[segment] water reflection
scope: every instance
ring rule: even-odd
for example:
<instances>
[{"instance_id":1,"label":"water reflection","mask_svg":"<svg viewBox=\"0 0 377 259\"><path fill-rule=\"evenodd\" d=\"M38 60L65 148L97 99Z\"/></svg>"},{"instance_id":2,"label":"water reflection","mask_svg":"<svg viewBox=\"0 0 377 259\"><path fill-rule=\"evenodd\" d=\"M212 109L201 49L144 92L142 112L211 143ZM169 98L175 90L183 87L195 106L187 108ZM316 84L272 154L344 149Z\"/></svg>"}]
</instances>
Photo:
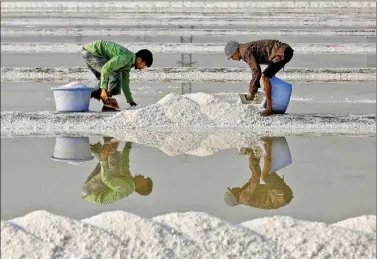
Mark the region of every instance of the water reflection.
<instances>
[{"instance_id":1,"label":"water reflection","mask_svg":"<svg viewBox=\"0 0 377 259\"><path fill-rule=\"evenodd\" d=\"M56 137L54 151L51 159L55 161L66 162L72 164L77 164L91 160L95 158L91 155L89 144L89 137L75 137L65 136L63 137Z\"/></svg>"},{"instance_id":2,"label":"water reflection","mask_svg":"<svg viewBox=\"0 0 377 259\"><path fill-rule=\"evenodd\" d=\"M99 142L90 145L91 152L99 161L93 171L89 176L83 186L81 192L83 198L88 201L97 204L106 204L113 203L126 197L135 192L140 195L147 196L152 192L153 184L151 178L140 175L133 176L130 171L130 154L132 147L132 142L126 142L122 151L118 151L119 141L112 141L112 137L103 137L104 145Z\"/></svg>"},{"instance_id":3,"label":"water reflection","mask_svg":"<svg viewBox=\"0 0 377 259\"><path fill-rule=\"evenodd\" d=\"M111 137L103 137L103 144L99 141L94 144L90 144L89 137L57 137L53 157L54 160L69 162L79 161L83 162L96 158L98 163L87 178L81 189L81 194L82 198L89 202L97 204L108 204L116 202L127 197L135 192L142 196L147 196L151 194L153 187L153 182L151 178L141 175L133 175L130 170L130 154L132 147L132 143L116 141ZM230 206L244 205L262 209L278 209L290 203L293 198L293 193L290 187L285 183L284 178L277 172L293 163L287 141L285 137L267 137L262 139L263 144L246 147L241 148L239 154L248 159L251 174L250 178L243 186L227 188L224 198L225 203ZM118 151L120 145L124 145L122 149Z\"/></svg>"},{"instance_id":4,"label":"water reflection","mask_svg":"<svg viewBox=\"0 0 377 259\"><path fill-rule=\"evenodd\" d=\"M277 209L290 203L293 198L293 193L290 187L285 183L284 178L277 174L277 171L291 164L292 162L291 156L288 144L285 137L276 137L272 138L263 138L263 145L244 148L240 149L240 154L248 157L251 174L250 180L241 187L228 188L227 192L224 195L224 200L226 204L233 207L240 204L261 209ZM263 166L261 169L261 159L264 158ZM262 179L264 183L260 183Z\"/></svg>"}]
</instances>

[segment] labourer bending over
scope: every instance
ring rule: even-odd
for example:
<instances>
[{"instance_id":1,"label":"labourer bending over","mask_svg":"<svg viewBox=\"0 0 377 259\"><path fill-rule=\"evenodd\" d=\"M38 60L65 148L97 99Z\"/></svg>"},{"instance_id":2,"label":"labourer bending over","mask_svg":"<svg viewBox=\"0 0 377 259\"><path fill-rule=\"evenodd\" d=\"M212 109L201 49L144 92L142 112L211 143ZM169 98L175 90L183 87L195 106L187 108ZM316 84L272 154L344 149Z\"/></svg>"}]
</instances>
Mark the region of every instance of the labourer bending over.
<instances>
[{"instance_id":1,"label":"labourer bending over","mask_svg":"<svg viewBox=\"0 0 377 259\"><path fill-rule=\"evenodd\" d=\"M153 55L149 50L145 49L140 50L136 54L124 47L116 43L109 41L98 40L84 45L81 53L88 67L100 82L99 86L92 91L91 97L102 101L104 105L102 110L110 110L119 109L119 105L117 103L115 98L111 98L112 96L121 94L121 89L122 89L127 101L132 107L137 105L133 100L129 85L129 73L132 67L140 70L151 66L153 62Z\"/></svg>"},{"instance_id":2,"label":"labourer bending over","mask_svg":"<svg viewBox=\"0 0 377 259\"><path fill-rule=\"evenodd\" d=\"M228 59L239 60L243 59L249 66L252 72L252 78L250 82L249 91L245 98L249 100L254 100L255 95L260 87L260 79L263 79L264 89L267 102L266 109L260 114L263 116L268 116L273 114L272 108L271 91L271 84L269 79L272 77L291 60L294 51L288 44L275 40L266 39L268 40L259 40L243 44L233 41L228 42L225 47L225 53ZM260 64L268 65L266 69L261 74L261 69Z\"/></svg>"}]
</instances>

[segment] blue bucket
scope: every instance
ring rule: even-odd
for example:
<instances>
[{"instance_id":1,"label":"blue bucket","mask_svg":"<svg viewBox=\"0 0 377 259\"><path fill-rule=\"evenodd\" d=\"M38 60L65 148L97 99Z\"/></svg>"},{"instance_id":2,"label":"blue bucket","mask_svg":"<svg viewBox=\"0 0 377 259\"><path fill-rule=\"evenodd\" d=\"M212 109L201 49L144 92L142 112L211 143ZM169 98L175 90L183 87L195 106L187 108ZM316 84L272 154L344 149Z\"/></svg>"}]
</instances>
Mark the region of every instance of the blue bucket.
<instances>
[{"instance_id":1,"label":"blue bucket","mask_svg":"<svg viewBox=\"0 0 377 259\"><path fill-rule=\"evenodd\" d=\"M272 88L271 90L272 110L274 113L279 114L284 114L286 111L288 107L290 101L292 90L292 85L289 83L275 76L273 76L270 80ZM266 109L267 102L266 98L263 102L262 106Z\"/></svg>"},{"instance_id":2,"label":"blue bucket","mask_svg":"<svg viewBox=\"0 0 377 259\"><path fill-rule=\"evenodd\" d=\"M87 112L89 109L89 105L93 88L87 87L69 88L65 88L57 87L55 88L50 88L53 89L56 108L57 111L62 112Z\"/></svg>"}]
</instances>

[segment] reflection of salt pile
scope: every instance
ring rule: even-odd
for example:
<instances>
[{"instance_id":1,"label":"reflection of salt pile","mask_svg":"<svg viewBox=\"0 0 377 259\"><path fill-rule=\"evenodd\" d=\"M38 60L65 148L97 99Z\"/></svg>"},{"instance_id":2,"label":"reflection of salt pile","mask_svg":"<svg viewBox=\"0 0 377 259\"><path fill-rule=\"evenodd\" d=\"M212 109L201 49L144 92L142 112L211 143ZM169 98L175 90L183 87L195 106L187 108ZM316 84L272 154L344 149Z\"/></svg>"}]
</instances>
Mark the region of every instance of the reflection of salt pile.
<instances>
[{"instance_id":1,"label":"reflection of salt pile","mask_svg":"<svg viewBox=\"0 0 377 259\"><path fill-rule=\"evenodd\" d=\"M157 132L143 130L130 132L126 130L127 131L118 131L113 135L121 140L129 141L154 147L159 149L168 155L172 156L182 154L186 154L198 156L208 156L223 150L233 148L247 147L252 146L260 142L257 135L251 132L245 133L241 133L236 131L230 130L203 131L193 132L182 130L170 132L169 131Z\"/></svg>"},{"instance_id":2,"label":"reflection of salt pile","mask_svg":"<svg viewBox=\"0 0 377 259\"><path fill-rule=\"evenodd\" d=\"M238 225L232 224L202 212L173 213L148 219L140 217L130 213L118 211L104 213L80 221L56 215L43 211L35 211L23 217L1 222L1 249L3 258L141 258L314 258L376 258L376 216L363 216L347 220L331 225L321 223L298 220L288 217L279 216L255 219ZM355 222L360 223L356 228ZM361 226L370 226L365 229Z\"/></svg>"},{"instance_id":3,"label":"reflection of salt pile","mask_svg":"<svg viewBox=\"0 0 377 259\"><path fill-rule=\"evenodd\" d=\"M158 126L163 127L181 126L192 127L236 127L242 123L242 126L252 125L257 120L259 108L255 106L224 102L210 94L200 93L181 95L172 93L167 95L155 104L150 105L146 107L134 110L127 110L115 115L110 119L119 127L127 127L131 126L140 127Z\"/></svg>"}]
</instances>

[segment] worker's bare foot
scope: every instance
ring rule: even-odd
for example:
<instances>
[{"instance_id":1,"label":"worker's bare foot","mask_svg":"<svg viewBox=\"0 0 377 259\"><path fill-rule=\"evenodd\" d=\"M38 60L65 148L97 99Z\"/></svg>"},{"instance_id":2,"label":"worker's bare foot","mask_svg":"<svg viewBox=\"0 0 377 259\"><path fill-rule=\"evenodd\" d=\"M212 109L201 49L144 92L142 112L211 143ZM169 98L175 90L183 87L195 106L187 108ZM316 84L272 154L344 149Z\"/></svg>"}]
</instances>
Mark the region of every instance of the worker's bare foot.
<instances>
[{"instance_id":1,"label":"worker's bare foot","mask_svg":"<svg viewBox=\"0 0 377 259\"><path fill-rule=\"evenodd\" d=\"M269 116L273 114L272 110L268 110L266 109L264 110L259 114L264 117Z\"/></svg>"}]
</instances>

